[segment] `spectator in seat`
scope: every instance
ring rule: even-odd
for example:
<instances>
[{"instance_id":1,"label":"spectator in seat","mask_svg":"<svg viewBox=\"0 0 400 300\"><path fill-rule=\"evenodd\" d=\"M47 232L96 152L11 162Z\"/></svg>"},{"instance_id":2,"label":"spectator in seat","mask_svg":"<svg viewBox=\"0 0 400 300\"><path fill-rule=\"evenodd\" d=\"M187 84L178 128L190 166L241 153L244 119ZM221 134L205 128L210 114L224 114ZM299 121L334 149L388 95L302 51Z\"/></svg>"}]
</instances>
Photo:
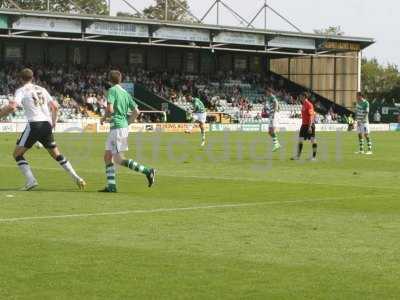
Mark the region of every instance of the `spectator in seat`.
<instances>
[{"instance_id":1,"label":"spectator in seat","mask_svg":"<svg viewBox=\"0 0 400 300\"><path fill-rule=\"evenodd\" d=\"M376 110L375 114L373 115L373 119L375 123L380 123L381 121L381 113L380 115L379 110Z\"/></svg>"}]
</instances>

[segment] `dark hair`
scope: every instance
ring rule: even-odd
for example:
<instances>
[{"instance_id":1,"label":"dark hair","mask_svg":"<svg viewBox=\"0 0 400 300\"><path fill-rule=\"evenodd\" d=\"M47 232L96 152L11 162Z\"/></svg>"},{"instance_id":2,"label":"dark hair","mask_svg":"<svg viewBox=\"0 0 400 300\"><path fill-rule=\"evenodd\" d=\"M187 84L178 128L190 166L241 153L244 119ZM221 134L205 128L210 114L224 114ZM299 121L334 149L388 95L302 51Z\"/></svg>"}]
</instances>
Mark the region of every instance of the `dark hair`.
<instances>
[{"instance_id":1,"label":"dark hair","mask_svg":"<svg viewBox=\"0 0 400 300\"><path fill-rule=\"evenodd\" d=\"M357 92L357 96L362 97L364 96L362 92Z\"/></svg>"},{"instance_id":2,"label":"dark hair","mask_svg":"<svg viewBox=\"0 0 400 300\"><path fill-rule=\"evenodd\" d=\"M303 95L306 99L310 99L311 98L311 94L308 92L304 92Z\"/></svg>"},{"instance_id":3,"label":"dark hair","mask_svg":"<svg viewBox=\"0 0 400 300\"><path fill-rule=\"evenodd\" d=\"M120 71L116 70L111 70L109 74L109 79L112 84L117 84L121 83L122 79L122 75Z\"/></svg>"},{"instance_id":4,"label":"dark hair","mask_svg":"<svg viewBox=\"0 0 400 300\"><path fill-rule=\"evenodd\" d=\"M28 68L23 68L25 69L21 70L20 74L20 78L21 78L23 82L28 82L32 80L33 79L33 75L34 75L32 70Z\"/></svg>"}]
</instances>

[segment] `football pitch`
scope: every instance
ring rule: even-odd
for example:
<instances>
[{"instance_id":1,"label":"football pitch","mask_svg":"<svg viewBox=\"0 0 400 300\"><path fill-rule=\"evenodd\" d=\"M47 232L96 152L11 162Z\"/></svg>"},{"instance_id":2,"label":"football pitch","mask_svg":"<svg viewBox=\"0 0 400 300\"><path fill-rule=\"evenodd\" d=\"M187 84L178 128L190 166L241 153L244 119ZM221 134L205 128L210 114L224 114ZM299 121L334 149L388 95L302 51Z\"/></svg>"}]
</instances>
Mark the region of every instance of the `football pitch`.
<instances>
[{"instance_id":1,"label":"football pitch","mask_svg":"<svg viewBox=\"0 0 400 300\"><path fill-rule=\"evenodd\" d=\"M359 148L356 133L316 133L320 141L318 162L306 161L310 154L312 145L305 143L302 161L290 161L296 146L295 132L280 134L284 148L278 153L270 153L271 142L265 133L208 133L209 147L199 148L199 134L131 134L129 156L158 170L155 187L149 189L143 176L126 169L118 169L117 181L119 192L115 194L100 194L95 192L105 186L104 165L102 159L106 134L57 134L56 139L63 153L88 184L86 192L78 191L71 179L43 150L33 149L26 156L41 186L31 192L18 192L24 181L11 156L17 135L2 133L0 143L0 299L397 299L400 293L400 146L398 133L372 133L375 154L371 156L353 154Z\"/></svg>"}]
</instances>

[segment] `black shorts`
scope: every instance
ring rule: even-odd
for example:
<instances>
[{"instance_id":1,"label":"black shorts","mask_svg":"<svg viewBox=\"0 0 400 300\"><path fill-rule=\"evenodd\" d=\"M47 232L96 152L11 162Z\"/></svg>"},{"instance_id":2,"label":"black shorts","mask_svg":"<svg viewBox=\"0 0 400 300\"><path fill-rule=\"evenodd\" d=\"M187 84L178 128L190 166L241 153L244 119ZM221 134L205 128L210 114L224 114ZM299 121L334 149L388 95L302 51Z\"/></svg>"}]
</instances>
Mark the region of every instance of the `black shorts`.
<instances>
[{"instance_id":1,"label":"black shorts","mask_svg":"<svg viewBox=\"0 0 400 300\"><path fill-rule=\"evenodd\" d=\"M315 126L314 124L310 127L312 128L312 132L310 134L308 130L309 129L309 125L302 125L300 131L299 137L304 139L305 140L312 140L310 139L315 138Z\"/></svg>"},{"instance_id":2,"label":"black shorts","mask_svg":"<svg viewBox=\"0 0 400 300\"><path fill-rule=\"evenodd\" d=\"M36 142L40 142L46 149L52 149L56 147L56 143L55 143L51 124L46 121L42 122L29 122L26 127L20 138L19 138L17 142L17 146L28 148L31 148Z\"/></svg>"}]
</instances>

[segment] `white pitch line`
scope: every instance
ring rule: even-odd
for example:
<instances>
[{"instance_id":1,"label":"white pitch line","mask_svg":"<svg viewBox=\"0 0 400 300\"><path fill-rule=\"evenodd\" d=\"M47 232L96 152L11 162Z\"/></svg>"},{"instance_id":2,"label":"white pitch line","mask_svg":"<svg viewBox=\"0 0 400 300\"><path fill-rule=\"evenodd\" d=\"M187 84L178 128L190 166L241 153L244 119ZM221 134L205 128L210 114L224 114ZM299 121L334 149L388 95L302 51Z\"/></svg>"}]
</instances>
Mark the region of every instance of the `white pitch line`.
<instances>
[{"instance_id":1,"label":"white pitch line","mask_svg":"<svg viewBox=\"0 0 400 300\"><path fill-rule=\"evenodd\" d=\"M62 215L38 216L23 217L7 218L0 219L0 223L5 223L25 221L44 220L58 219L81 218L108 216L126 215L135 214L149 214L153 213L176 212L185 211L206 210L215 209L234 208L249 207L269 205L280 204L302 203L313 202L331 201L340 200L350 200L351 198L336 197L336 198L313 199L297 200L279 201L257 202L252 203L230 204L220 205L198 206L187 207L169 208L163 208L143 210L132 210L111 212L95 213L72 214ZM366 198L371 198L372 196L367 196ZM377 196L373 196L375 198Z\"/></svg>"},{"instance_id":2,"label":"white pitch line","mask_svg":"<svg viewBox=\"0 0 400 300\"><path fill-rule=\"evenodd\" d=\"M202 176L183 174L160 174L158 171L157 175L162 177L179 178L183 177L193 179L199 179L222 180L236 181L257 182L263 182L286 183L292 184L296 183L304 184L308 182L301 182L287 181L289 182L278 180L272 180L269 178L265 178L259 179L255 178L241 177L232 178L227 176ZM35 167L34 169L38 170L47 171L57 171L61 172L64 171L60 168L44 167ZM393 187L380 186L368 185L369 188L384 189L396 190L396 191L400 189ZM352 185L334 184L330 184L330 186L337 187L364 187L364 185ZM101 171L89 170L85 170L81 173L94 174L105 174ZM17 166L13 165L3 164L5 165L0 165L0 167L13 168ZM312 184L316 185L326 185L326 183L318 182Z\"/></svg>"}]
</instances>

